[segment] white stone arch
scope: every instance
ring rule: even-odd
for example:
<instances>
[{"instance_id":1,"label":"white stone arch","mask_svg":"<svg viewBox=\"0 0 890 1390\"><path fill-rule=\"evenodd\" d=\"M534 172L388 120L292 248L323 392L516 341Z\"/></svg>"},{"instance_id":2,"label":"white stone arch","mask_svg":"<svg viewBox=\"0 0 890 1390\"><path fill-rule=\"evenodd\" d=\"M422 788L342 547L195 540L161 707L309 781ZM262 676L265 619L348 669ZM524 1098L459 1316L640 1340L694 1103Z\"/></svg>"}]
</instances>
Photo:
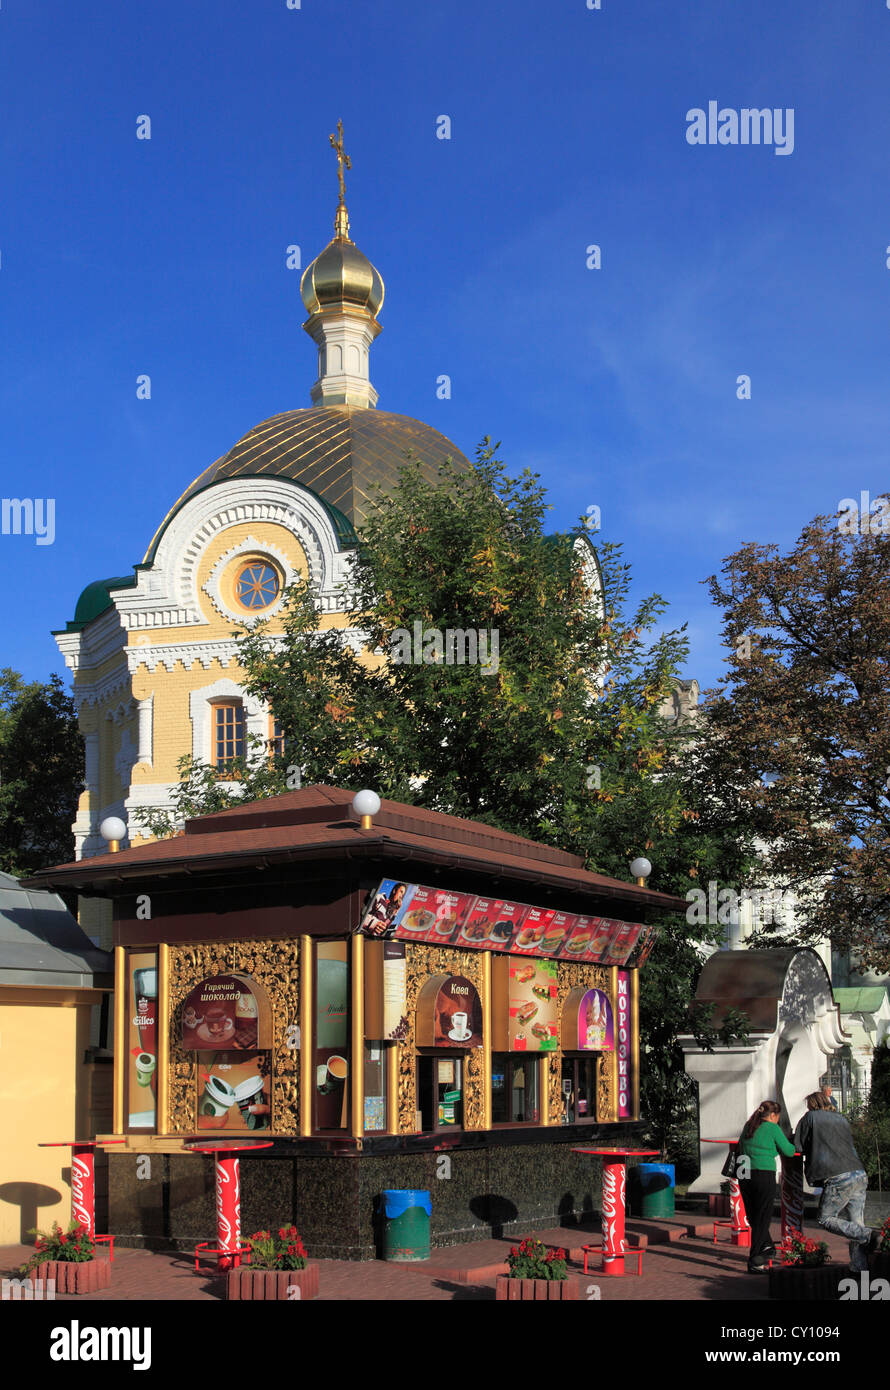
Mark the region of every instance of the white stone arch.
<instances>
[{"instance_id":1,"label":"white stone arch","mask_svg":"<svg viewBox=\"0 0 890 1390\"><path fill-rule=\"evenodd\" d=\"M176 511L159 539L152 563L138 570L138 585L115 596L115 605L126 628L202 625L208 622L201 610L197 575L206 549L230 527L247 524L261 531L264 525L275 524L292 533L306 556L310 580L324 611L333 612L344 606L338 590L347 576L348 552L341 550L334 526L324 503L306 488L279 477L247 476L219 481L198 493Z\"/></svg>"}]
</instances>

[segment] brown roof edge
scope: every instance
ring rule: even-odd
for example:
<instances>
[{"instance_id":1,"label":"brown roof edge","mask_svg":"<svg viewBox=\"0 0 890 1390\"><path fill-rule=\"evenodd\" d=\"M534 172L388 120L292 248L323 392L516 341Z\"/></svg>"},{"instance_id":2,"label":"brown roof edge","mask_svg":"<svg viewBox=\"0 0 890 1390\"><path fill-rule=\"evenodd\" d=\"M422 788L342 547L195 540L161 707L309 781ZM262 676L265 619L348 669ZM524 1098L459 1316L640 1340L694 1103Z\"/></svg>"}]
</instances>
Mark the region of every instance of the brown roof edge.
<instances>
[{"instance_id":1,"label":"brown roof edge","mask_svg":"<svg viewBox=\"0 0 890 1390\"><path fill-rule=\"evenodd\" d=\"M366 832L353 842L324 845L316 843L236 851L230 849L210 854L195 853L193 841L187 854L173 854L161 860L152 860L148 855L131 858L132 854L151 849L151 845L141 846L136 850L109 854L50 868L24 881L26 886L62 891L77 888L83 896L105 896L110 885L138 881L160 876L190 877L217 871L223 866L242 869L261 864L265 867L279 866L311 856L321 859L381 857L447 866L466 872L487 874L509 881L539 883L578 895L611 897L648 907L674 912L688 909L686 900L592 873L556 865L550 874L540 860L528 860L528 868L521 864L482 860L437 846L408 845L393 837ZM163 841L164 845L186 846L184 836L175 841ZM93 894L88 889L97 884Z\"/></svg>"}]
</instances>

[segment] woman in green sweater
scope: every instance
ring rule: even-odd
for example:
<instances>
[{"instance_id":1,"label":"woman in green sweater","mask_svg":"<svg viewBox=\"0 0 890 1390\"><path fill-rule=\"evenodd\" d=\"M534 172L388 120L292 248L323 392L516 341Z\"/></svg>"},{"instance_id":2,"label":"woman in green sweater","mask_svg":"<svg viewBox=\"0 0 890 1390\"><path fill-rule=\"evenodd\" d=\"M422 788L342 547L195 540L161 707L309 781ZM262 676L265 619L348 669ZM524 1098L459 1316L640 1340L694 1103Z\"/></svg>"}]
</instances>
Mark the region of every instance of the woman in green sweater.
<instances>
[{"instance_id":1,"label":"woman in green sweater","mask_svg":"<svg viewBox=\"0 0 890 1390\"><path fill-rule=\"evenodd\" d=\"M793 1156L796 1149L779 1128L780 1108L775 1101L764 1101L749 1118L741 1134L737 1152L748 1161L740 1165L739 1184L747 1218L751 1229L751 1242L748 1265L749 1273L767 1269L776 1252L769 1230L776 1194L776 1159L778 1155Z\"/></svg>"}]
</instances>

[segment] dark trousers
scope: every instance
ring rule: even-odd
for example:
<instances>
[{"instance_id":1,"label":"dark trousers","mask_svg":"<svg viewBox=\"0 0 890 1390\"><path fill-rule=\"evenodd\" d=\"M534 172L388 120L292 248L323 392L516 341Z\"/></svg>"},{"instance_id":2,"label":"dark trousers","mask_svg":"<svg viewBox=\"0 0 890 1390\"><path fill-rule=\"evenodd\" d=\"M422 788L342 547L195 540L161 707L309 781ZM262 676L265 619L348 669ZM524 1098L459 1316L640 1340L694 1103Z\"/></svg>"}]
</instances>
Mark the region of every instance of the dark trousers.
<instances>
[{"instance_id":1,"label":"dark trousers","mask_svg":"<svg viewBox=\"0 0 890 1390\"><path fill-rule=\"evenodd\" d=\"M775 1201L776 1189L776 1179L775 1172L756 1170L751 1171L751 1177L739 1182L746 1216L751 1228L750 1259L774 1249L769 1227Z\"/></svg>"}]
</instances>

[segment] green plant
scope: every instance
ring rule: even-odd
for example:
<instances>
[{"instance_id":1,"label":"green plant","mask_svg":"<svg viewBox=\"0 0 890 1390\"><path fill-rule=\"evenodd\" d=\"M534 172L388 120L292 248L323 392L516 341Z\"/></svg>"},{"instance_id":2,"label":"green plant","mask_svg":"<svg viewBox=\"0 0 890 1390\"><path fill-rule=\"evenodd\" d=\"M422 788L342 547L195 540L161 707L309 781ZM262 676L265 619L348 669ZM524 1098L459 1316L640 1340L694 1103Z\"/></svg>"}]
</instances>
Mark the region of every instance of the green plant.
<instances>
[{"instance_id":1,"label":"green plant","mask_svg":"<svg viewBox=\"0 0 890 1390\"><path fill-rule=\"evenodd\" d=\"M782 1267L821 1267L831 1261L826 1242L817 1242L800 1233L786 1236L780 1245L780 1258Z\"/></svg>"},{"instance_id":2,"label":"green plant","mask_svg":"<svg viewBox=\"0 0 890 1390\"><path fill-rule=\"evenodd\" d=\"M880 1190L884 1187L890 1166L890 1105L876 1103L871 1096L863 1114L851 1122L854 1141L863 1168L867 1174L870 1188Z\"/></svg>"},{"instance_id":3,"label":"green plant","mask_svg":"<svg viewBox=\"0 0 890 1390\"><path fill-rule=\"evenodd\" d=\"M880 1229L877 1245L877 1250L881 1253L890 1253L890 1215L884 1221Z\"/></svg>"},{"instance_id":4,"label":"green plant","mask_svg":"<svg viewBox=\"0 0 890 1390\"><path fill-rule=\"evenodd\" d=\"M549 1280L565 1280L567 1276L566 1252L562 1249L549 1248L539 1241L527 1236L518 1246L513 1246L507 1258L510 1278L531 1278Z\"/></svg>"},{"instance_id":5,"label":"green plant","mask_svg":"<svg viewBox=\"0 0 890 1390\"><path fill-rule=\"evenodd\" d=\"M250 1268L255 1269L278 1270L299 1270L305 1268L307 1263L306 1253L296 1227L292 1225L286 1228L282 1226L274 1236L270 1231L259 1231L249 1238L250 1252Z\"/></svg>"},{"instance_id":6,"label":"green plant","mask_svg":"<svg viewBox=\"0 0 890 1390\"><path fill-rule=\"evenodd\" d=\"M66 1232L55 1222L49 1234L41 1232L36 1228L32 1228L29 1232L37 1237L35 1244L35 1253L22 1268L23 1273L28 1272L44 1262L86 1262L95 1258L95 1243L89 1236L86 1228L72 1220Z\"/></svg>"}]
</instances>

